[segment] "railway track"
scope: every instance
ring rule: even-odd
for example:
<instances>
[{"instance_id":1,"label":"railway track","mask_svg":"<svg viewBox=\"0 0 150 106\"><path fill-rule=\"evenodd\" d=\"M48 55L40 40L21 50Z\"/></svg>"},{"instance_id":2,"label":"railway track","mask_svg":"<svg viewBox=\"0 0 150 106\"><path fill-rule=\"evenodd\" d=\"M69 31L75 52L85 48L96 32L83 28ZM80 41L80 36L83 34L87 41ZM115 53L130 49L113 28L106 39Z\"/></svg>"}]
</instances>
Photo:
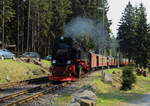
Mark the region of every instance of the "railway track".
<instances>
[{"instance_id":1,"label":"railway track","mask_svg":"<svg viewBox=\"0 0 150 106\"><path fill-rule=\"evenodd\" d=\"M73 83L74 82L66 82L58 85L54 85L50 83L44 84L37 87L26 90L24 90L8 95L1 98L0 99L0 106L2 105L7 106L13 106L20 105L24 103L26 103L40 97L49 93L52 92L56 91L64 87ZM77 81L80 80L89 74L91 73L88 73L84 75L77 80ZM23 99L18 99L18 97L21 98L19 97L23 95L25 95L24 97L20 97ZM13 100L14 99L16 100Z\"/></svg>"},{"instance_id":2,"label":"railway track","mask_svg":"<svg viewBox=\"0 0 150 106\"><path fill-rule=\"evenodd\" d=\"M28 102L35 99L48 93L51 92L58 90L66 86L67 85L71 84L70 82L66 82L58 85L53 85L49 83L47 84L42 85L38 87L27 90L25 90L12 94L8 95L4 97L0 98L0 105L10 106L14 106ZM20 97L22 95L27 95L21 99L17 99L19 98L16 99L15 97ZM15 98L15 101L12 102L9 100L13 99ZM31 96L28 96L29 95Z\"/></svg>"},{"instance_id":3,"label":"railway track","mask_svg":"<svg viewBox=\"0 0 150 106\"><path fill-rule=\"evenodd\" d=\"M19 82L12 82L4 84L0 84L0 90L11 88L18 86L25 85L27 85L29 83L25 81L21 81Z\"/></svg>"},{"instance_id":4,"label":"railway track","mask_svg":"<svg viewBox=\"0 0 150 106\"><path fill-rule=\"evenodd\" d=\"M68 85L72 84L74 82L64 82L64 83L56 85L54 85L50 83L44 84L37 87L26 90L24 90L8 95L1 98L0 99L0 106L2 105L7 106L15 106L20 105L24 103L26 103L40 97L49 93L52 92L59 90ZM25 95L23 98L21 97L23 99L17 99L20 98L20 96L23 96L21 95ZM80 80L86 76L85 74L84 76L83 76L78 80ZM16 100L13 100L14 99Z\"/></svg>"},{"instance_id":5,"label":"railway track","mask_svg":"<svg viewBox=\"0 0 150 106\"><path fill-rule=\"evenodd\" d=\"M50 88L54 86L55 85L53 85L50 83L45 83L47 84L43 84L34 88L29 89L20 91L15 93L10 94L1 98L0 99L0 106L3 105L13 106L19 104L21 103L19 102L23 103L23 101L29 101L29 98L31 101L31 97L36 98L34 97L40 96L43 92L44 94L44 90L46 93L45 89L49 89L50 86ZM23 100L18 100L18 98L20 98L22 96L26 96L27 95L32 95L27 98ZM15 101L11 103L11 99L12 101L13 99L17 99Z\"/></svg>"},{"instance_id":6,"label":"railway track","mask_svg":"<svg viewBox=\"0 0 150 106\"><path fill-rule=\"evenodd\" d=\"M47 77L40 77L42 78L38 78L27 80L17 82L13 82L2 84L0 84L0 90L2 90L12 88L19 86L27 85L31 83L34 83L42 81L46 81L47 79Z\"/></svg>"}]
</instances>

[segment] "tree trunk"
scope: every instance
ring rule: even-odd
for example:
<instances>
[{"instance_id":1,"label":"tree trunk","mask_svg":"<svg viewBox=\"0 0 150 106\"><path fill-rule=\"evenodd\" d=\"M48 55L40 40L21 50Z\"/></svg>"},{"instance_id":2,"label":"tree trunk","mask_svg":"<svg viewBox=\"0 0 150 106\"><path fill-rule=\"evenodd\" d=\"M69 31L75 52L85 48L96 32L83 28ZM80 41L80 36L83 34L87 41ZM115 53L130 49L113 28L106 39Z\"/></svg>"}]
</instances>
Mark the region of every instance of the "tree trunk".
<instances>
[{"instance_id":1,"label":"tree trunk","mask_svg":"<svg viewBox=\"0 0 150 106\"><path fill-rule=\"evenodd\" d=\"M4 40L5 38L4 39L5 35L4 37L5 33L5 15L4 17L5 13L5 9L4 4L5 6L4 0L2 2L3 7L2 14L2 48L4 48L4 42L5 42Z\"/></svg>"},{"instance_id":2,"label":"tree trunk","mask_svg":"<svg viewBox=\"0 0 150 106\"><path fill-rule=\"evenodd\" d=\"M29 41L30 29L30 21L29 23L30 19L30 0L28 0L28 16L27 29L27 51L29 51Z\"/></svg>"},{"instance_id":3,"label":"tree trunk","mask_svg":"<svg viewBox=\"0 0 150 106\"><path fill-rule=\"evenodd\" d=\"M33 49L31 49L33 52L34 44L34 25L32 20L32 36L31 41L32 47L31 48Z\"/></svg>"},{"instance_id":4,"label":"tree trunk","mask_svg":"<svg viewBox=\"0 0 150 106\"><path fill-rule=\"evenodd\" d=\"M128 57L129 63L131 63L131 56Z\"/></svg>"},{"instance_id":5,"label":"tree trunk","mask_svg":"<svg viewBox=\"0 0 150 106\"><path fill-rule=\"evenodd\" d=\"M20 31L19 26L20 22L19 15L19 0L17 0L17 55L19 55L19 29Z\"/></svg>"}]
</instances>

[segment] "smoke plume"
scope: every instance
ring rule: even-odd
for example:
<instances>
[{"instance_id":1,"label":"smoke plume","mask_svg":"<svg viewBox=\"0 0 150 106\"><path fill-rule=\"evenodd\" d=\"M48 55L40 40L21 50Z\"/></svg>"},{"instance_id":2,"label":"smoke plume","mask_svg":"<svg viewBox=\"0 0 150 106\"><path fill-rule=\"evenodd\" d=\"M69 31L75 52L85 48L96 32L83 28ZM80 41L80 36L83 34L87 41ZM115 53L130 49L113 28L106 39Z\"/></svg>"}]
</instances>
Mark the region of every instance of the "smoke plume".
<instances>
[{"instance_id":1,"label":"smoke plume","mask_svg":"<svg viewBox=\"0 0 150 106\"><path fill-rule=\"evenodd\" d=\"M81 34L85 34L86 32L86 34L91 36L96 44L96 48L101 51L102 50L104 50L109 44L108 40L107 39L108 34L106 30L104 29L103 24L102 22L91 20L93 19L82 17L77 17L73 19L72 19L70 23L69 21L69 23L65 25L64 30L64 36L68 36L73 38L74 39L78 38Z\"/></svg>"}]
</instances>

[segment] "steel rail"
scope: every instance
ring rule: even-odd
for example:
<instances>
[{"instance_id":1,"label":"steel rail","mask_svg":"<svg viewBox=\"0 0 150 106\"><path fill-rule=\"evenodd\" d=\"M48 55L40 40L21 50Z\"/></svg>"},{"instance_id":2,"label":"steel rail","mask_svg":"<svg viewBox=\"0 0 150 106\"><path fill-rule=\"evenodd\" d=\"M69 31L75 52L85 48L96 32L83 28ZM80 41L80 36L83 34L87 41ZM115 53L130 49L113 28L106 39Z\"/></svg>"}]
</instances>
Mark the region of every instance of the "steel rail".
<instances>
[{"instance_id":1,"label":"steel rail","mask_svg":"<svg viewBox=\"0 0 150 106\"><path fill-rule=\"evenodd\" d=\"M11 88L22 85L26 85L30 83L31 82L35 82L42 79L43 78L47 78L45 77L40 77L42 78L38 78L26 80L15 82L11 82L3 84L0 84L0 90Z\"/></svg>"},{"instance_id":2,"label":"steel rail","mask_svg":"<svg viewBox=\"0 0 150 106\"><path fill-rule=\"evenodd\" d=\"M50 83L46 83L48 84L44 84L37 87L26 90L23 90L9 95L5 96L1 98L0 99L0 103L6 102L5 101L13 98L16 97L30 93L34 92L41 89L52 86L52 84Z\"/></svg>"},{"instance_id":3,"label":"steel rail","mask_svg":"<svg viewBox=\"0 0 150 106\"><path fill-rule=\"evenodd\" d=\"M5 105L6 106L16 106L16 105L25 103L40 97L41 96L42 96L50 92L58 90L68 85L74 83L72 82L66 82L61 84L60 84L50 88L48 88L45 90L41 91L37 93L34 93L33 95L26 97L22 99L20 99ZM77 80L75 82L80 80L84 78L89 74L90 74L90 72L88 73L83 75Z\"/></svg>"},{"instance_id":4,"label":"steel rail","mask_svg":"<svg viewBox=\"0 0 150 106\"><path fill-rule=\"evenodd\" d=\"M40 92L34 94L30 96L26 97L22 99L20 99L16 101L5 105L6 106L16 106L16 105L25 103L37 98L46 94L50 92L58 90L66 86L67 85L72 84L69 82L64 83L59 85L55 85L57 86L51 88L47 88L47 89Z\"/></svg>"},{"instance_id":5,"label":"steel rail","mask_svg":"<svg viewBox=\"0 0 150 106\"><path fill-rule=\"evenodd\" d=\"M28 83L24 81L25 82L20 81L22 82L13 82L4 84L0 84L0 90L11 88L17 86L23 85L27 85Z\"/></svg>"}]
</instances>

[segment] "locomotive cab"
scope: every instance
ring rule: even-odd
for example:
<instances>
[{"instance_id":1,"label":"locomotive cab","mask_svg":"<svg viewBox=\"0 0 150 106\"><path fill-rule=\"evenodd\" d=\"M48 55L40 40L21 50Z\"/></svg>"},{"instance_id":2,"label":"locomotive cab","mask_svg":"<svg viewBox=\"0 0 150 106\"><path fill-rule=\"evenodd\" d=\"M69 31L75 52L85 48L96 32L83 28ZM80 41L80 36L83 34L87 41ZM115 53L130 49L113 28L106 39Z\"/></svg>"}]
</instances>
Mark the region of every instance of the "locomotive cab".
<instances>
[{"instance_id":1,"label":"locomotive cab","mask_svg":"<svg viewBox=\"0 0 150 106\"><path fill-rule=\"evenodd\" d=\"M88 63L87 59L88 53L83 50L79 45L78 43L72 40L72 38L66 37L65 38L57 39L56 39L53 47L52 56L52 68L50 70L52 74L52 76L49 76L50 81L51 80L60 81L77 80L75 79L81 75L81 70L87 71L89 67L86 64Z\"/></svg>"}]
</instances>

